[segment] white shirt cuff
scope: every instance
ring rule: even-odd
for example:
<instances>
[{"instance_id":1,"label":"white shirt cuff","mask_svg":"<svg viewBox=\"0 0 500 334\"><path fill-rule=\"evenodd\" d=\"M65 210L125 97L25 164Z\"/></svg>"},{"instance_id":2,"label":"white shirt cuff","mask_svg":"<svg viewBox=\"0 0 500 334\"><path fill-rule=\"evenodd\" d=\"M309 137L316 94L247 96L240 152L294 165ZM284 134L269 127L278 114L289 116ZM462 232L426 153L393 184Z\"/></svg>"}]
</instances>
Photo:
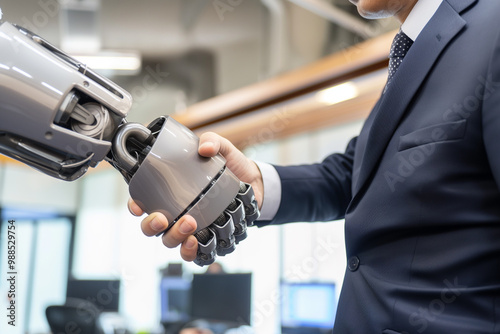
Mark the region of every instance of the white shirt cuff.
<instances>
[{"instance_id":1,"label":"white shirt cuff","mask_svg":"<svg viewBox=\"0 0 500 334\"><path fill-rule=\"evenodd\" d=\"M279 208L281 200L281 181L278 173L274 167L270 164L256 161L256 163L262 175L264 188L263 201L260 212L260 216L258 220L272 220L275 216Z\"/></svg>"}]
</instances>

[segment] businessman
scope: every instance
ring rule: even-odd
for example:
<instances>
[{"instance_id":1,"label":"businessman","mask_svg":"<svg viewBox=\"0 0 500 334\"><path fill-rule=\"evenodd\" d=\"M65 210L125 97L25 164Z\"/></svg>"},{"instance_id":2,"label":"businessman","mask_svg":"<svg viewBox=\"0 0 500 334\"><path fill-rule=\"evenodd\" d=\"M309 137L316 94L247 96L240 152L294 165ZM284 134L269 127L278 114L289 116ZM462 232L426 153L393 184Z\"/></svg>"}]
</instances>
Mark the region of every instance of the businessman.
<instances>
[{"instance_id":1,"label":"businessman","mask_svg":"<svg viewBox=\"0 0 500 334\"><path fill-rule=\"evenodd\" d=\"M500 0L352 0L361 15L368 18L395 16L401 23L401 31L396 37L391 52L387 85L358 137L351 140L344 154L333 154L319 164L287 167L254 164L225 139L211 133L202 136L199 149L200 155L211 156L219 152L227 158L229 168L241 179L252 183L264 216L258 225L279 224L294 221L328 221L345 217L345 236L347 252L347 266L334 328L336 334L406 333L461 334L500 333ZM183 259L192 260L196 254L196 240L191 235L197 224L191 217L185 217L162 238L167 247L177 247L180 243ZM162 215L154 213L142 220L142 231L149 236L169 224ZM143 212L131 201L130 210L137 215Z\"/></svg>"}]
</instances>

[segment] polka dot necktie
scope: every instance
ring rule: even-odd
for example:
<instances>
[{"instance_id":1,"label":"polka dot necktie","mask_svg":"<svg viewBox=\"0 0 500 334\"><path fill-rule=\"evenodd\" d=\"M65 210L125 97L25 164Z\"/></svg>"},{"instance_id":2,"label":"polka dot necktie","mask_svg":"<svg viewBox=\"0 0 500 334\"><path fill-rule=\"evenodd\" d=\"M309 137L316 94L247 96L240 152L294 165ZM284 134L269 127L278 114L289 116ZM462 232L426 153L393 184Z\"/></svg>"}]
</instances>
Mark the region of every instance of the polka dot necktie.
<instances>
[{"instance_id":1,"label":"polka dot necktie","mask_svg":"<svg viewBox=\"0 0 500 334\"><path fill-rule=\"evenodd\" d=\"M413 43L413 41L401 30L395 37L392 44L389 57L389 70L388 83L395 73L402 62L408 51Z\"/></svg>"}]
</instances>

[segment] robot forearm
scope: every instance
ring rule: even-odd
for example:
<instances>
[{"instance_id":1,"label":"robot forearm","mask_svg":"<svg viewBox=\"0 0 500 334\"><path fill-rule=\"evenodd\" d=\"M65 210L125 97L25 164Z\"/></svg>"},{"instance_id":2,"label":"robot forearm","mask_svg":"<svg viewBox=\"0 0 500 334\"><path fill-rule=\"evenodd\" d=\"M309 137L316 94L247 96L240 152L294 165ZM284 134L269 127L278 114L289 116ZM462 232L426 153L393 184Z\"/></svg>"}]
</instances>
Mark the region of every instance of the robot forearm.
<instances>
[{"instance_id":1,"label":"robot forearm","mask_svg":"<svg viewBox=\"0 0 500 334\"><path fill-rule=\"evenodd\" d=\"M225 159L220 155L207 159L197 154L198 139L190 130L168 117L162 117L152 122L148 127L135 123L127 123L126 118L133 102L129 93L59 50L38 36L22 28L6 22L0 25L0 145L0 153L9 156L52 176L63 180L72 181L84 175L89 167L95 167L100 161L105 160L112 164L124 177L129 186L130 195L145 212L161 211L168 218L171 228L183 214L190 214L197 220L198 228L195 235L199 241L197 264L202 265L213 263L216 254L224 255L233 251L236 243L246 238L246 227L252 224L259 214L251 186L241 182L225 166Z\"/></svg>"}]
</instances>

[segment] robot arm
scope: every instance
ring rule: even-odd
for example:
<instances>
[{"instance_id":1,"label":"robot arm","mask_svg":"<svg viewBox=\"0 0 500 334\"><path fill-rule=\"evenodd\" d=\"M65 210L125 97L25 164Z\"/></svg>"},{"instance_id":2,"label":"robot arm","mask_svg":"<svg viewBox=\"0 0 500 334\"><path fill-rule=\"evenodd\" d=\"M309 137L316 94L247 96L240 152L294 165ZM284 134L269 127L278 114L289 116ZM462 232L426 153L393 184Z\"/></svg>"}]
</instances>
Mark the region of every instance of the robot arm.
<instances>
[{"instance_id":1,"label":"robot arm","mask_svg":"<svg viewBox=\"0 0 500 334\"><path fill-rule=\"evenodd\" d=\"M146 127L140 124L127 122L126 117L132 105L132 99L129 93L53 46L42 38L21 27L4 22L0 27L0 153L18 160L44 173L62 180L71 181L83 176L90 167L95 167L101 160L106 160L122 174L129 185L130 195L146 213L161 212L169 219L169 229L185 214L191 214L199 224L195 235L199 242L196 263L201 266L212 263L217 255L224 255L233 251L237 243L246 237L246 229L260 216L251 185L239 181L235 175L225 167L225 159L220 155L210 158L201 157L198 153L198 138L188 129L169 117L160 117Z\"/></svg>"},{"instance_id":2,"label":"robot arm","mask_svg":"<svg viewBox=\"0 0 500 334\"><path fill-rule=\"evenodd\" d=\"M85 174L89 166L94 167L105 158L111 149L111 140L117 127L122 123L131 106L131 96L117 85L95 73L57 49L41 38L22 28L4 22L0 27L0 147L1 153L23 162L45 173L60 179L71 181Z\"/></svg>"}]
</instances>

